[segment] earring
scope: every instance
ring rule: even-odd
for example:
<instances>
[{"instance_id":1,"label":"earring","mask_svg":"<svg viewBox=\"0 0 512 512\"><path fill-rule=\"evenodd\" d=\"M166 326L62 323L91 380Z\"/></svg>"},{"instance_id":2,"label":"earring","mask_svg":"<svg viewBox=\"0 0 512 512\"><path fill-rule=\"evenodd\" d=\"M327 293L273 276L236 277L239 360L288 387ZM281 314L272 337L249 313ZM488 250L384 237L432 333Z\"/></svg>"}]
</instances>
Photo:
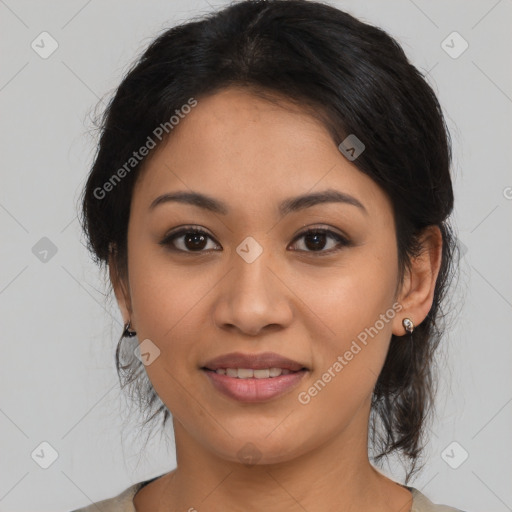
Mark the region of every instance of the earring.
<instances>
[{"instance_id":1,"label":"earring","mask_svg":"<svg viewBox=\"0 0 512 512\"><path fill-rule=\"evenodd\" d=\"M136 335L136 331L130 329L131 324L130 320L128 323L124 325L123 337L133 337Z\"/></svg>"},{"instance_id":2,"label":"earring","mask_svg":"<svg viewBox=\"0 0 512 512\"><path fill-rule=\"evenodd\" d=\"M411 319L409 318L404 318L402 321L403 326L407 334L412 334L414 330L414 325Z\"/></svg>"}]
</instances>

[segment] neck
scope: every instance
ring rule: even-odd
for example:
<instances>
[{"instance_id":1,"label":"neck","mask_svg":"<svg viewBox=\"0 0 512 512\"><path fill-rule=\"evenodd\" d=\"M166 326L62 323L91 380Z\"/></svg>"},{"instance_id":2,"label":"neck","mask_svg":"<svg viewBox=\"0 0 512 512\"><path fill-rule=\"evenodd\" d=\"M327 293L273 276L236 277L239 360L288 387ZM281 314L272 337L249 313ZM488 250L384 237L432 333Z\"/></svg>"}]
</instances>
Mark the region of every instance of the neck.
<instances>
[{"instance_id":1,"label":"neck","mask_svg":"<svg viewBox=\"0 0 512 512\"><path fill-rule=\"evenodd\" d=\"M177 451L177 468L161 479L158 494L159 510L201 510L211 512L219 512L227 510L239 510L242 504L244 511L278 510L282 512L302 511L315 512L332 512L380 511L407 512L411 509L412 497L410 492L374 468L368 460L367 437L360 432L367 432L368 416L363 414L359 418L355 417L345 431L312 450L305 448L302 454L289 460L271 464L256 464L249 466L222 458L205 449L193 439L178 421L174 421L174 429ZM137 512L145 512L145 508L138 501Z\"/></svg>"}]
</instances>

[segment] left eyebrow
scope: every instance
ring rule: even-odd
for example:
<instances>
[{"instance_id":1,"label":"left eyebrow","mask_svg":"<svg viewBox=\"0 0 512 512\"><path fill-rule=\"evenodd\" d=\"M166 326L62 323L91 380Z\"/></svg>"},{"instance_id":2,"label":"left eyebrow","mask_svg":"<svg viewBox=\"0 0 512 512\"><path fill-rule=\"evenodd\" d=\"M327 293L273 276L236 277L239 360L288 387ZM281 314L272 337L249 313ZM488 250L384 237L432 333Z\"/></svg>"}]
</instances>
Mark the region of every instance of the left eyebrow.
<instances>
[{"instance_id":1,"label":"left eyebrow","mask_svg":"<svg viewBox=\"0 0 512 512\"><path fill-rule=\"evenodd\" d=\"M327 203L342 203L351 205L358 208L368 216L368 211L360 201L351 195L332 189L328 189L317 193L305 194L284 200L279 206L278 210L282 218L289 213L312 207L318 204ZM189 204L217 213L225 215L229 212L228 206L224 203L214 198L201 193L180 191L181 192L167 193L159 196L153 200L149 208L151 210L162 204L169 202L176 202Z\"/></svg>"},{"instance_id":2,"label":"left eyebrow","mask_svg":"<svg viewBox=\"0 0 512 512\"><path fill-rule=\"evenodd\" d=\"M320 192L310 194L306 194L292 198L287 199L280 204L279 209L281 216L284 216L291 212L297 211L323 203L342 203L352 205L357 207L367 215L368 215L368 211L360 201L351 195L332 189L328 189Z\"/></svg>"}]
</instances>

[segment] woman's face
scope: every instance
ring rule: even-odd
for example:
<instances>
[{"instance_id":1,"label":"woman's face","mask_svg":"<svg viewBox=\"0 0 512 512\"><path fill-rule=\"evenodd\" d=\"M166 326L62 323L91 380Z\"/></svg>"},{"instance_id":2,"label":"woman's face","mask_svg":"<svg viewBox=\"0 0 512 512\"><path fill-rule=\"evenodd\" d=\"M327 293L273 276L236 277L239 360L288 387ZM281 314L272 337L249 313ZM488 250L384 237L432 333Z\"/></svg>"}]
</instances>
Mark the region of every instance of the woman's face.
<instances>
[{"instance_id":1,"label":"woman's face","mask_svg":"<svg viewBox=\"0 0 512 512\"><path fill-rule=\"evenodd\" d=\"M402 335L399 296L395 297L398 278L396 239L391 203L381 189L342 155L321 123L305 114L265 102L243 90L232 88L201 100L173 131L167 143L154 151L134 190L128 232L128 280L126 296L115 290L123 312L137 332L150 381L175 420L176 443L194 445L227 461L284 462L326 444L351 438L351 448L367 452L366 431L372 391L382 368L392 333ZM213 378L204 367L211 359L234 352L250 355L271 352L299 363L308 370L279 377L246 380L224 375ZM171 199L151 206L158 197L179 192L205 195L222 205L223 212ZM293 202L294 198L327 192L338 193L343 200ZM172 240L170 235L184 226L202 231L203 235L181 233ZM329 231L304 236L303 232L315 228Z\"/></svg>"}]
</instances>

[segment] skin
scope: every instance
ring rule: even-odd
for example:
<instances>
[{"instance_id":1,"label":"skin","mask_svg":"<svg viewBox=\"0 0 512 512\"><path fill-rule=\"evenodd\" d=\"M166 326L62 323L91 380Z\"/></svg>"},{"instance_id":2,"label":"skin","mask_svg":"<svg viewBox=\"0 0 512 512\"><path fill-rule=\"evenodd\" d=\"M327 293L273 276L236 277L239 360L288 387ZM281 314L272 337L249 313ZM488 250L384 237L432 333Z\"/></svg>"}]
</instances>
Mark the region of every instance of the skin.
<instances>
[{"instance_id":1,"label":"skin","mask_svg":"<svg viewBox=\"0 0 512 512\"><path fill-rule=\"evenodd\" d=\"M401 320L407 316L418 326L430 310L441 258L441 234L436 227L425 231L423 251L406 274L402 288L398 289L396 236L391 204L384 191L342 155L321 122L283 101L281 105L271 104L240 88L230 88L203 99L172 132L171 138L152 153L134 189L128 231L128 274L119 274L112 259L110 265L112 283L125 322L130 321L140 341L148 339L160 349L160 355L145 368L154 388L173 416L178 468L143 488L133 499L136 510L257 511L265 510L322 512L356 510L406 512L412 505L412 493L374 468L368 460L367 441L371 394L386 357L391 335L405 335ZM298 387L277 398L259 403L242 403L218 393L199 367L213 357L235 351L254 353L273 351L300 362L310 369ZM298 402L298 393L311 387L364 329L371 326L397 301L403 308L306 406ZM350 204L324 203L280 217L276 206L285 198L332 188L358 198L367 212ZM160 194L177 191L196 191L227 203L229 214L214 214L193 205L169 202L150 210L149 205ZM172 229L185 224L196 226L210 235L200 255L183 236L173 242L186 253L159 244ZM329 255L319 256L339 244L328 236L316 252L300 233L319 226L344 235L352 242ZM235 249L249 235L263 247L263 253L251 264L239 256ZM237 452L250 441L262 457L251 467L240 462Z\"/></svg>"}]
</instances>

